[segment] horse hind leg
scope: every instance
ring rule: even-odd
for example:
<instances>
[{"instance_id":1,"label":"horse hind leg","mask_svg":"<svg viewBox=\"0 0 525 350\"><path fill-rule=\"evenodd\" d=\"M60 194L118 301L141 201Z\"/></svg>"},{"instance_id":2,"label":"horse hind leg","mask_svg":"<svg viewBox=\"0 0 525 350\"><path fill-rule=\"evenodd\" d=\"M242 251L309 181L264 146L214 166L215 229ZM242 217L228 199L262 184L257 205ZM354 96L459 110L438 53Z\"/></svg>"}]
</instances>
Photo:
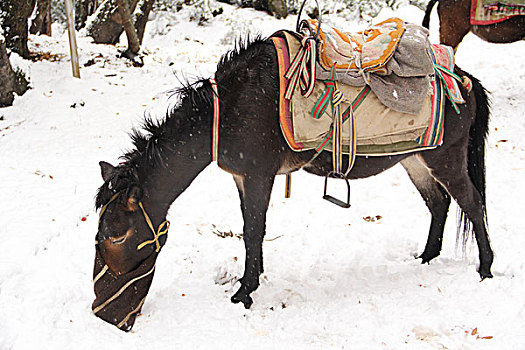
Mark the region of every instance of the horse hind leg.
<instances>
[{"instance_id":1,"label":"horse hind leg","mask_svg":"<svg viewBox=\"0 0 525 350\"><path fill-rule=\"evenodd\" d=\"M234 303L242 302L246 308L250 308L253 302L250 294L258 288L259 284L259 277L263 270L262 251L262 245L265 233L266 221L266 214L275 177L275 175L271 175L253 174L255 175L233 176L237 185L241 199L241 207L244 221L243 236L246 251L244 275L240 280L241 286L237 292L232 296L231 301Z\"/></svg>"},{"instance_id":2,"label":"horse hind leg","mask_svg":"<svg viewBox=\"0 0 525 350\"><path fill-rule=\"evenodd\" d=\"M405 159L401 162L413 183L418 190L426 204L432 216L429 233L424 251L418 258L422 258L422 263L427 263L439 255L442 247L443 233L444 227L448 212L451 200L449 195L445 190L431 175L429 170L420 159L418 155L414 155Z\"/></svg>"},{"instance_id":3,"label":"horse hind leg","mask_svg":"<svg viewBox=\"0 0 525 350\"><path fill-rule=\"evenodd\" d=\"M467 168L467 153L460 150L449 148L448 152L446 151L441 152L436 149L436 152L422 153L421 157L431 171L431 175L438 181L455 200L466 220L472 225L478 248L480 264L478 271L482 279L493 277L491 271L491 267L493 260L493 252L491 248L486 226L486 214L484 206L484 199L469 176ZM467 229L469 225L463 225L463 229ZM459 170L458 165L462 167Z\"/></svg>"}]
</instances>

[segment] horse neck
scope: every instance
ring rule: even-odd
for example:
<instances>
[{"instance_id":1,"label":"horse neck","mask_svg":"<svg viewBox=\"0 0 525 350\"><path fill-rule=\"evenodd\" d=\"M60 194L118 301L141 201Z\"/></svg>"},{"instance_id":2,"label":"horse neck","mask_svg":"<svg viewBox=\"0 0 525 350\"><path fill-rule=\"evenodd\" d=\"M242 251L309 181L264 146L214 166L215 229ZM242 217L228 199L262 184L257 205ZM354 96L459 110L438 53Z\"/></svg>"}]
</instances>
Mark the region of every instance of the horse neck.
<instances>
[{"instance_id":1,"label":"horse neck","mask_svg":"<svg viewBox=\"0 0 525 350\"><path fill-rule=\"evenodd\" d=\"M188 106L189 100L169 116L163 126L168 129L166 134L156 144L160 152L162 160L154 166L143 165L138 167L139 175L144 192L143 202L145 207L152 212L150 216L155 217L155 221L162 221L165 217L170 206L187 188L198 175L211 161L211 142L213 107L204 102L197 106ZM143 159L144 164L151 163Z\"/></svg>"}]
</instances>

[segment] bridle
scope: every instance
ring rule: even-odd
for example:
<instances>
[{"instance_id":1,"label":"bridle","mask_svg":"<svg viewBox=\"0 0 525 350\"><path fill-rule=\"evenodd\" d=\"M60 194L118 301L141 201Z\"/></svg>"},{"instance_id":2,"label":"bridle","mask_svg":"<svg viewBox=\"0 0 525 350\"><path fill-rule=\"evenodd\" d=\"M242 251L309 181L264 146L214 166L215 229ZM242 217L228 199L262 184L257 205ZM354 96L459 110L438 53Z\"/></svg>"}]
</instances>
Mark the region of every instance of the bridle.
<instances>
[{"instance_id":1,"label":"bridle","mask_svg":"<svg viewBox=\"0 0 525 350\"><path fill-rule=\"evenodd\" d=\"M169 229L170 223L168 220L164 220L158 227L155 231L155 229L150 218L145 209L141 201L139 200L138 205L141 210L145 220L148 226L153 234L153 239L149 240L146 240L137 246L137 250L140 250L146 246L150 244L155 243L156 246L155 251L157 253L160 251L161 247L159 239L162 235L166 235ZM113 202L118 197L120 193L116 192L110 199L101 209L99 216L99 223L109 204Z\"/></svg>"}]
</instances>

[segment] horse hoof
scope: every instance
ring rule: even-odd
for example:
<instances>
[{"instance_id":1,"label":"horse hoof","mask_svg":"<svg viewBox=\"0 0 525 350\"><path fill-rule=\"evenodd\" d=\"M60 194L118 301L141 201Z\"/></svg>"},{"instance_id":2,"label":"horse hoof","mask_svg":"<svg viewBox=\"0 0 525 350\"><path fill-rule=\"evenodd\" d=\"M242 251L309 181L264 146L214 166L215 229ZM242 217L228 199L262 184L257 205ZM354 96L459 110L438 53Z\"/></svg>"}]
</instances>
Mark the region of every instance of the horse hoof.
<instances>
[{"instance_id":1,"label":"horse hoof","mask_svg":"<svg viewBox=\"0 0 525 350\"><path fill-rule=\"evenodd\" d=\"M491 270L486 271L482 271L482 269L481 269L477 272L480 274L481 280L482 281L486 279L487 278L493 278L493 276L491 272L489 271Z\"/></svg>"},{"instance_id":2,"label":"horse hoof","mask_svg":"<svg viewBox=\"0 0 525 350\"><path fill-rule=\"evenodd\" d=\"M237 295L240 293L237 293L231 297L231 302L235 304L242 302L245 308L245 309L249 309L253 303L253 299L248 295L243 295L245 296Z\"/></svg>"},{"instance_id":3,"label":"horse hoof","mask_svg":"<svg viewBox=\"0 0 525 350\"><path fill-rule=\"evenodd\" d=\"M440 254L436 255L435 255L427 254L424 253L417 257L422 260L421 263L424 264L429 264L431 260L438 256Z\"/></svg>"}]
</instances>

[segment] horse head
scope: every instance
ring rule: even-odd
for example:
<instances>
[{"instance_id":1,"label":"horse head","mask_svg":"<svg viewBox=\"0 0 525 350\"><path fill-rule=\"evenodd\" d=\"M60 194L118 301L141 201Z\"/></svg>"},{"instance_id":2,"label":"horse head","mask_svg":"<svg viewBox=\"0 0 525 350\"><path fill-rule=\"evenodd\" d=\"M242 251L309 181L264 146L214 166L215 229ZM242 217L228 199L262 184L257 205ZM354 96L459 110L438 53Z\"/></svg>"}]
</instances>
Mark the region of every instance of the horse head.
<instances>
[{"instance_id":1,"label":"horse head","mask_svg":"<svg viewBox=\"0 0 525 350\"><path fill-rule=\"evenodd\" d=\"M124 164L117 167L105 162L100 162L102 176L104 183L98 192L96 203L97 208L100 208L100 215L97 236L96 240L101 257L112 272L118 276L129 272L135 269L146 259L155 252L159 251L161 246L165 241L169 224L166 220L155 230L142 202L144 191L139 181L136 169L128 164Z\"/></svg>"}]
</instances>

